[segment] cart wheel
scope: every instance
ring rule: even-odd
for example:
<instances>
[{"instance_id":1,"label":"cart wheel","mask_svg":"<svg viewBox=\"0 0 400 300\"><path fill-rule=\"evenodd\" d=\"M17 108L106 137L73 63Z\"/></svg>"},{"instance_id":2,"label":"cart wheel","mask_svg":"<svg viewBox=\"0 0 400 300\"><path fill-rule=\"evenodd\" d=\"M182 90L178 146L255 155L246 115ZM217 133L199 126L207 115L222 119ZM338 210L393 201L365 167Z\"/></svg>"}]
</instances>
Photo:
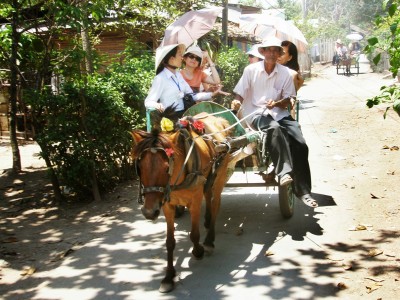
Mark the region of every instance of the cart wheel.
<instances>
[{"instance_id":1,"label":"cart wheel","mask_svg":"<svg viewBox=\"0 0 400 300\"><path fill-rule=\"evenodd\" d=\"M283 186L279 186L279 201L281 214L284 218L288 218L292 217L294 210L294 204L296 197L294 193L293 194L292 186L290 183L289 185Z\"/></svg>"}]
</instances>

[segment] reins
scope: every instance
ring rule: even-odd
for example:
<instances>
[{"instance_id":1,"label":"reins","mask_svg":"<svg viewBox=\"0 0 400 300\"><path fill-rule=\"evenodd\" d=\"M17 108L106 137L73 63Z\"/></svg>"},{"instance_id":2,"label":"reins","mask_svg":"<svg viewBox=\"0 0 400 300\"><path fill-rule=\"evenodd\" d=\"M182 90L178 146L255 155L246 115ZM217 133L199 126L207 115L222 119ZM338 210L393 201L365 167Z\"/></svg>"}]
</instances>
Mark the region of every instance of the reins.
<instances>
[{"instance_id":1,"label":"reins","mask_svg":"<svg viewBox=\"0 0 400 300\"><path fill-rule=\"evenodd\" d=\"M186 143L190 138L190 146L186 145L186 157L173 184L170 183L173 170L173 156L168 155L164 148L160 147L153 147L144 149L139 155L137 160L135 161L136 169L138 169L137 164L140 159L143 152L148 151L155 153L158 151L164 152L167 156L169 160L169 165L168 174L169 178L166 186L156 186L144 187L141 182L140 175L139 178L139 188L138 203L143 205L143 194L157 192L164 194L164 198L162 205L166 202L170 202L170 195L171 191L176 190L186 189L198 184L206 182L207 180L198 169L199 158L196 156L193 160L194 165L192 170L188 170L188 173L185 177L184 181L178 185L177 183L181 177L184 171L187 167L190 159L194 154L193 150L195 145L195 140L198 138L212 140L212 136L216 134L226 132L255 114L260 111L258 110L245 116L236 122L225 128L217 132L205 134L195 137L191 137L189 132L185 129L181 129L181 133L185 138ZM261 139L263 136L263 132L255 130L249 126L249 130L256 132L260 135ZM210 113L207 115L217 115L227 112L225 111ZM214 159L212 163L214 163L218 160Z\"/></svg>"},{"instance_id":2,"label":"reins","mask_svg":"<svg viewBox=\"0 0 400 300\"><path fill-rule=\"evenodd\" d=\"M225 132L233 128L237 125L241 123L243 121L245 121L247 125L249 125L247 119L252 116L259 112L259 110L257 110L245 116L229 126L217 132L207 134L203 134L202 137L211 137L216 134ZM208 113L208 115L216 115L224 113L226 113L228 110L224 111L216 112L212 113ZM257 131L249 126L247 127L252 131ZM203 116L205 117L195 118L196 119L200 119L205 118L208 116Z\"/></svg>"}]
</instances>

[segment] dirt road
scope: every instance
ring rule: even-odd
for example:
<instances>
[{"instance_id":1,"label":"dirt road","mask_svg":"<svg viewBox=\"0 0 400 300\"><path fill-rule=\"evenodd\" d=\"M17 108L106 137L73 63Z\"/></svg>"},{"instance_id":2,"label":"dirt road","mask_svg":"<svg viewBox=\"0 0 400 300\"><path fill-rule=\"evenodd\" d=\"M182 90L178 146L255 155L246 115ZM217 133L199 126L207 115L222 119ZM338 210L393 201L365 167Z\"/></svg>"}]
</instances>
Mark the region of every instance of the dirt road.
<instances>
[{"instance_id":1,"label":"dirt road","mask_svg":"<svg viewBox=\"0 0 400 300\"><path fill-rule=\"evenodd\" d=\"M321 205L314 210L296 202L294 217L286 221L280 216L276 191L259 188L225 188L219 217L215 253L198 262L190 256L191 246L188 235L190 218L187 214L177 221L177 247L175 253L178 276L176 289L165 296L157 291L164 272L166 252L164 248L165 224L162 217L155 224L144 220L135 199L136 183L126 183L104 197L104 203L94 205L90 203L56 205L52 202L51 191L40 163L34 154L37 149L34 145L22 145L24 172L18 179L1 174L0 197L0 295L6 299L245 299L396 299L400 292L400 241L399 237L400 153L396 148L400 143L398 132L400 118L391 113L385 121L382 117L382 108L366 109L365 99L378 93L379 87L393 80L382 80L382 75L370 73L368 65L362 65L359 75L349 76L337 75L333 67L322 68L300 91L301 107L300 122L309 145L314 195ZM2 141L0 149L0 169L11 168L10 150L6 141Z\"/></svg>"}]
</instances>

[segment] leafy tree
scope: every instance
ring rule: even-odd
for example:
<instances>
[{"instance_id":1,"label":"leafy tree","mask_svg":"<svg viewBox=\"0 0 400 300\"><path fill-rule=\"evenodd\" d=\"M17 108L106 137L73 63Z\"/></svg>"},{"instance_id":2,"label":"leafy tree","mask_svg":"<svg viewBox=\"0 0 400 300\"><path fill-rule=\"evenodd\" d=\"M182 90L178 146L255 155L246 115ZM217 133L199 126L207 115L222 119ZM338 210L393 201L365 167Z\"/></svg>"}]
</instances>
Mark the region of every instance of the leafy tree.
<instances>
[{"instance_id":1,"label":"leafy tree","mask_svg":"<svg viewBox=\"0 0 400 300\"><path fill-rule=\"evenodd\" d=\"M368 39L368 46L365 48L366 52L376 54L373 60L374 64L378 64L381 58L381 53L386 51L389 55L390 70L394 77L397 76L400 68L400 14L399 10L400 6L400 0L394 0L390 1L386 0L383 5L386 10L384 15L376 17L377 35ZM373 98L367 99L367 105L369 108L382 103L390 103L392 106L387 107L383 117L386 118L387 111L392 107L400 116L400 85L393 85L391 86L385 86L381 87L381 94Z\"/></svg>"},{"instance_id":2,"label":"leafy tree","mask_svg":"<svg viewBox=\"0 0 400 300\"><path fill-rule=\"evenodd\" d=\"M299 19L304 16L295 17L294 15L290 17L296 21L296 25L300 28L307 39L311 41L318 37L334 38L343 37L350 32L350 25L355 25L367 31L371 26L376 15L382 12L381 4L383 0L356 0L352 1L344 0L307 0L305 10L305 22L299 22ZM307 20L314 20L314 19L318 20L317 26L311 26ZM287 0L282 2L283 8L287 7L287 3L292 1Z\"/></svg>"},{"instance_id":3,"label":"leafy tree","mask_svg":"<svg viewBox=\"0 0 400 300\"><path fill-rule=\"evenodd\" d=\"M13 81L12 87L22 86L24 93L24 103L31 107L37 142L41 148L41 154L47 165L57 200L62 200L59 185L67 185L80 195L90 191L95 199L100 199L99 192L107 190L118 180L125 177L119 173L128 166L127 151L130 146L128 130L137 126L142 127L144 118L143 100L154 76L154 59L148 55L140 55L148 51L148 45L140 45L138 41L142 35L147 34L154 41L152 48L157 47L166 27L179 16L191 8L201 8L208 3L218 4L218 1L177 1L168 0L146 1L140 0L122 1L102 0L86 1L76 0L26 1L6 0L6 4L0 6L1 17L11 20L14 12L19 12L17 22L13 23L0 32L0 66L5 68L14 66L14 76L21 78L20 82ZM118 21L119 27L132 34L126 51L121 58L122 63L114 63L104 75L97 74L101 61L94 48L99 33L116 25L112 21ZM51 91L48 86L53 73L64 79L59 91ZM56 42L68 43L68 48L58 49ZM110 20L110 10L116 14ZM13 54L14 62L9 59Z\"/></svg>"},{"instance_id":4,"label":"leafy tree","mask_svg":"<svg viewBox=\"0 0 400 300\"><path fill-rule=\"evenodd\" d=\"M86 40L87 44L81 42L73 43L83 36L87 37L90 33L85 29L90 28L96 29L98 24L105 15L110 5L114 5L114 1L102 0L88 2L84 1L71 1L55 0L42 2L28 2L22 7L18 1L9 1L8 6L2 6L1 13L4 19L18 20L10 23L8 32L12 33L7 36L7 30L2 32L3 37L7 37L1 43L1 53L0 58L4 66L9 65L11 70L11 79L19 75L21 86L24 90L24 101L31 105L31 111L36 134L40 137L44 132L49 133L47 126L48 122L43 120L44 116L49 117L51 113L47 106L36 99L47 99L49 91L46 86L50 81L51 74L65 75L66 80L71 77L79 83L85 80L85 73L92 73L95 69L95 57L91 50L90 40ZM52 163L52 149L50 144L42 141L46 139L37 139L42 151L42 156L48 167L51 177L56 198L62 199L59 187L60 172L56 173L57 165ZM65 51L57 51L54 45L58 36L61 40L65 35L69 37L71 48ZM96 174L95 157L92 157L91 165L93 170L91 178L94 198L99 199L98 187L96 181ZM82 118L80 130L89 131L88 122L85 118L88 114L84 112L75 116ZM82 101L80 108L86 109L89 105L87 96L81 88L81 97L76 98ZM11 86L11 91L17 88L18 82L12 79ZM81 61L86 61L86 70L81 68ZM14 18L15 12L19 12L18 18ZM70 34L65 34L68 26ZM29 99L26 95L36 95ZM15 62L6 58L13 57ZM11 101L12 107L16 101ZM44 25L47 30L42 30ZM87 131L86 136L91 136ZM71 34L75 31L75 35Z\"/></svg>"},{"instance_id":5,"label":"leafy tree","mask_svg":"<svg viewBox=\"0 0 400 300\"><path fill-rule=\"evenodd\" d=\"M11 25L1 34L4 39L4 46L1 47L1 57L9 62L10 78L10 107L11 105L10 114L10 136L13 159L13 171L17 173L17 172L21 171L21 162L17 139L16 132L17 97L17 93L18 69L17 65L18 59L18 49L21 35L17 30L21 17L20 13L21 9L21 5L15 0L2 3L0 7L0 16L2 17L7 16Z\"/></svg>"},{"instance_id":6,"label":"leafy tree","mask_svg":"<svg viewBox=\"0 0 400 300\"><path fill-rule=\"evenodd\" d=\"M161 41L166 27L184 13L192 9L201 9L211 4L212 5L221 6L223 1L202 0L200 1L191 0L187 1L179 0L158 0L154 1L138 0L127 0L123 8L124 15L119 19L120 23L118 26L123 25L127 28L126 32L133 40L140 41L137 37L145 34L149 39L153 41L153 48L155 49Z\"/></svg>"},{"instance_id":7,"label":"leafy tree","mask_svg":"<svg viewBox=\"0 0 400 300\"><path fill-rule=\"evenodd\" d=\"M284 8L285 12L286 19L289 20L297 20L301 18L302 16L302 10L300 2L296 0L278 0L277 2L279 7L282 8Z\"/></svg>"}]
</instances>

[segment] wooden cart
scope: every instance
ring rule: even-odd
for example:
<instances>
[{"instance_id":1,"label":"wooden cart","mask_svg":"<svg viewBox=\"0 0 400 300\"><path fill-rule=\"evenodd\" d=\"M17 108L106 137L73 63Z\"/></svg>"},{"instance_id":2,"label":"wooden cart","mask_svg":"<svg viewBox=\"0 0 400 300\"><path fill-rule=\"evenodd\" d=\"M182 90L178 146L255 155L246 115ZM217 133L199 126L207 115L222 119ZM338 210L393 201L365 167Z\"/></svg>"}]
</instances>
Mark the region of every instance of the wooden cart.
<instances>
[{"instance_id":1,"label":"wooden cart","mask_svg":"<svg viewBox=\"0 0 400 300\"><path fill-rule=\"evenodd\" d=\"M356 55L353 55L349 58L339 58L337 65L336 63L337 74L341 73L342 75L359 74L359 68L360 70L359 61L360 55L358 54L354 54ZM351 71L354 70L354 72Z\"/></svg>"},{"instance_id":2,"label":"wooden cart","mask_svg":"<svg viewBox=\"0 0 400 300\"><path fill-rule=\"evenodd\" d=\"M269 173L269 167L271 162L268 153L262 153L263 138L264 134L261 132L249 129L245 130L240 121L231 111L224 107L213 102L200 102L187 110L184 115L189 115L193 116L202 112L206 112L224 118L229 121L233 130L232 138L221 144L216 145L216 151L221 152L228 152L233 153L236 151L242 151L242 148L250 144L254 145L254 152L252 161L257 163L256 166L234 169L234 172L251 172L263 179L258 182L250 182L244 181L240 183L227 183L226 186L237 187L248 187L263 186L267 188L270 187L278 187L280 210L283 217L289 218L293 215L294 203L296 197L292 189L292 185L280 186L276 180L274 174Z\"/></svg>"}]
</instances>

